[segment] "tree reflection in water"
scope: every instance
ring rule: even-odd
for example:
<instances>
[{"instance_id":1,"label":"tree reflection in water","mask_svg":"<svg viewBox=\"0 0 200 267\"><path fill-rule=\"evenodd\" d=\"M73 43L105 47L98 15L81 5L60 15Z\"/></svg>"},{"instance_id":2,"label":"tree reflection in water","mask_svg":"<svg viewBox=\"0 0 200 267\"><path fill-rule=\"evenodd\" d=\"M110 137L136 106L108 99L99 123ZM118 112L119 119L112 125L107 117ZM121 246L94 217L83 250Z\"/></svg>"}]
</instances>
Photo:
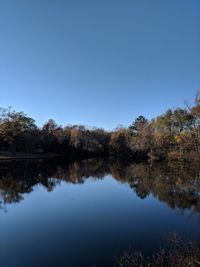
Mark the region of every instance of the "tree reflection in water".
<instances>
[{"instance_id":1,"label":"tree reflection in water","mask_svg":"<svg viewBox=\"0 0 200 267\"><path fill-rule=\"evenodd\" d=\"M198 165L170 163L163 162L162 164L156 164L152 165L143 163L123 163L118 161L114 161L106 159L89 159L83 161L67 163L63 160L45 161L40 160L30 161L17 161L1 162L0 167L0 202L1 208L5 210L8 204L19 202L23 200L23 194L27 193L31 193L36 185L42 185L50 192L62 181L68 183L79 184L84 183L87 178L92 177L95 179L102 179L109 174L115 179L123 183L128 183L131 188L142 200L151 194L161 201L166 203L172 208L176 208L183 209L190 208L195 212L200 212L200 169Z\"/></svg>"}]
</instances>

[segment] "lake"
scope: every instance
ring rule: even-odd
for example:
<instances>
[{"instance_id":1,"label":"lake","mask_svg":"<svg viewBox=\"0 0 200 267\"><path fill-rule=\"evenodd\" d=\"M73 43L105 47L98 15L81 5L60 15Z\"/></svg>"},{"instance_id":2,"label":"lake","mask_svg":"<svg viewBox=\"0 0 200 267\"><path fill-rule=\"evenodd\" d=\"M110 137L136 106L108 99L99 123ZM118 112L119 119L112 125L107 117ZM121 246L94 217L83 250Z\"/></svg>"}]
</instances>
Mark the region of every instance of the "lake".
<instances>
[{"instance_id":1,"label":"lake","mask_svg":"<svg viewBox=\"0 0 200 267\"><path fill-rule=\"evenodd\" d=\"M165 163L152 165L144 163L122 162L105 159L91 159L82 161L69 163L64 160L44 161L43 160L0 162L0 257L1 267L63 266L76 267L74 266L101 267L113 266L117 257L126 250L142 251L146 255L156 252L160 246L165 246L165 239L169 232L177 231L180 235L191 236L197 236L200 232L200 170L199 166L176 164L169 165Z\"/></svg>"}]
</instances>

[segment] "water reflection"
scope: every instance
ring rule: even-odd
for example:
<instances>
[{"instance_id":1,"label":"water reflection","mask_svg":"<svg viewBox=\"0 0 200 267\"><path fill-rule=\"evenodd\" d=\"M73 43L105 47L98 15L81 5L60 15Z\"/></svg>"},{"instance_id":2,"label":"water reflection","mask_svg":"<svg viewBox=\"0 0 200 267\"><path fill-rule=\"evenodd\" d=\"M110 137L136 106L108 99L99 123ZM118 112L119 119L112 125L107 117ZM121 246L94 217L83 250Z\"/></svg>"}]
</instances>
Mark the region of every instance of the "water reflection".
<instances>
[{"instance_id":1,"label":"water reflection","mask_svg":"<svg viewBox=\"0 0 200 267\"><path fill-rule=\"evenodd\" d=\"M166 163L151 165L143 163L125 163L113 161L105 159L91 159L77 162L67 163L63 160L55 161L21 161L1 162L0 167L0 203L1 209L6 210L6 205L23 201L23 195L26 193L31 193L36 185L43 185L49 192L53 191L55 187L63 181L67 183L80 184L84 183L88 177L92 177L97 180L101 179L110 174L115 179L123 183L127 183L130 187L136 193L139 198L143 199L151 194L161 201L166 203L172 208L184 209L189 208L195 212L200 212L200 168L198 165L184 164L166 164Z\"/></svg>"}]
</instances>

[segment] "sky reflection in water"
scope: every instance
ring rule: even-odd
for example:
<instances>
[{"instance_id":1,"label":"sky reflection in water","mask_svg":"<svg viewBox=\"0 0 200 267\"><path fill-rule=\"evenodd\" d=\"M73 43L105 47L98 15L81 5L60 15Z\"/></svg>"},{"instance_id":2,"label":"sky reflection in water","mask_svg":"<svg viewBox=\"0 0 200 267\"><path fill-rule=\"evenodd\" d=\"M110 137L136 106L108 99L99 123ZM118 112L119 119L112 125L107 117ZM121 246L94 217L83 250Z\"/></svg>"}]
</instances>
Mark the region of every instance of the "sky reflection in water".
<instances>
[{"instance_id":1,"label":"sky reflection in water","mask_svg":"<svg viewBox=\"0 0 200 267\"><path fill-rule=\"evenodd\" d=\"M1 266L5 267L42 266L95 266L112 266L115 256L127 249L143 250L146 254L150 254L162 245L164 238L169 231L175 231L185 235L195 235L199 234L200 216L200 184L197 179L199 174L198 166L172 166L160 165L154 166L132 163L125 165L118 162L110 162L106 160L101 159L97 160L88 160L68 164L64 162L43 162L39 161L2 163L0 167L0 194L1 198L0 223L0 250Z\"/></svg>"}]
</instances>

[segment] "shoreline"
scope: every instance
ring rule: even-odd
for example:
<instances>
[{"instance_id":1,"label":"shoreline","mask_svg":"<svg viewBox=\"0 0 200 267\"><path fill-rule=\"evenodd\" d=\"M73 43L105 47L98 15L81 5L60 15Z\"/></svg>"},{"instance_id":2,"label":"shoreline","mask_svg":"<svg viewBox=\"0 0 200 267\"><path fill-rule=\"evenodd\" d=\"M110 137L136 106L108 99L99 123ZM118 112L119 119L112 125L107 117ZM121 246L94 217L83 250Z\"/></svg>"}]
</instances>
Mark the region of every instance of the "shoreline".
<instances>
[{"instance_id":1,"label":"shoreline","mask_svg":"<svg viewBox=\"0 0 200 267\"><path fill-rule=\"evenodd\" d=\"M0 154L0 160L7 160L24 159L44 159L61 157L63 155L61 155L50 153L46 154L18 154L14 155L6 154Z\"/></svg>"}]
</instances>

